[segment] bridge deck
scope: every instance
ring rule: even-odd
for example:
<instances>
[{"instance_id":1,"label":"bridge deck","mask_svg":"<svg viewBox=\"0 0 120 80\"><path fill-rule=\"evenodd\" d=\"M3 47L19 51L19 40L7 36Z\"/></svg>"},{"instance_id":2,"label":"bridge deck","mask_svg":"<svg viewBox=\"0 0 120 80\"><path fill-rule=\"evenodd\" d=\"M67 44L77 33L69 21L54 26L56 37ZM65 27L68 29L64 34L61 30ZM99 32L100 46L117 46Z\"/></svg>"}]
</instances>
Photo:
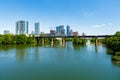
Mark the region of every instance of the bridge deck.
<instances>
[{"instance_id":1,"label":"bridge deck","mask_svg":"<svg viewBox=\"0 0 120 80\"><path fill-rule=\"evenodd\" d=\"M97 38L101 38L112 37L114 35L91 35L89 36L77 36L80 38L92 38L96 37ZM76 36L36 36L34 37L44 38L42 37L47 38L74 38Z\"/></svg>"}]
</instances>

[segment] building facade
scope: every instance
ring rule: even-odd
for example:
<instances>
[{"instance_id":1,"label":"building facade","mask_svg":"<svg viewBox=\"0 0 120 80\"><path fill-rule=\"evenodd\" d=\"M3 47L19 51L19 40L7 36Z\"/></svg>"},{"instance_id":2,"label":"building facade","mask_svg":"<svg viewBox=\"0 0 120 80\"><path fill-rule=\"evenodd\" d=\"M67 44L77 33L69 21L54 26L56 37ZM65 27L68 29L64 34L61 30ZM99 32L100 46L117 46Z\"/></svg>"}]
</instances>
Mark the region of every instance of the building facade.
<instances>
[{"instance_id":1,"label":"building facade","mask_svg":"<svg viewBox=\"0 0 120 80\"><path fill-rule=\"evenodd\" d=\"M79 34L76 30L76 32L73 32L73 36L79 36Z\"/></svg>"},{"instance_id":2,"label":"building facade","mask_svg":"<svg viewBox=\"0 0 120 80\"><path fill-rule=\"evenodd\" d=\"M56 36L59 36L60 32L59 27L58 25L56 28Z\"/></svg>"},{"instance_id":3,"label":"building facade","mask_svg":"<svg viewBox=\"0 0 120 80\"><path fill-rule=\"evenodd\" d=\"M61 36L65 36L65 32L64 25L60 25L59 28L59 35Z\"/></svg>"},{"instance_id":4,"label":"building facade","mask_svg":"<svg viewBox=\"0 0 120 80\"><path fill-rule=\"evenodd\" d=\"M36 23L35 24L35 33L36 35L40 34L40 29L39 25L40 27L39 22L38 22Z\"/></svg>"},{"instance_id":5,"label":"building facade","mask_svg":"<svg viewBox=\"0 0 120 80\"><path fill-rule=\"evenodd\" d=\"M29 24L27 20L26 22L26 34L30 33L29 32L29 26L28 28Z\"/></svg>"},{"instance_id":6,"label":"building facade","mask_svg":"<svg viewBox=\"0 0 120 80\"><path fill-rule=\"evenodd\" d=\"M67 25L66 30L66 36L70 36L70 27L71 26Z\"/></svg>"},{"instance_id":7,"label":"building facade","mask_svg":"<svg viewBox=\"0 0 120 80\"><path fill-rule=\"evenodd\" d=\"M70 36L73 36L73 30L71 28L70 32Z\"/></svg>"},{"instance_id":8,"label":"building facade","mask_svg":"<svg viewBox=\"0 0 120 80\"><path fill-rule=\"evenodd\" d=\"M16 34L24 34L28 33L28 21L27 23L24 21L17 21L16 24Z\"/></svg>"}]
</instances>

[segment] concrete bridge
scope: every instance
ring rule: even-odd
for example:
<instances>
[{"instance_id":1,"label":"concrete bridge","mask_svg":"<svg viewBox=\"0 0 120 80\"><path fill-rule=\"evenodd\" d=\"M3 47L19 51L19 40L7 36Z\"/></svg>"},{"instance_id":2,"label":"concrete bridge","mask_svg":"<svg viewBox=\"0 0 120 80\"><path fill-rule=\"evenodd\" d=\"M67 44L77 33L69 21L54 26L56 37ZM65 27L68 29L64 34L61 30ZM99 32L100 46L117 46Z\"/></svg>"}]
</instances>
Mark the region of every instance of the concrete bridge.
<instances>
[{"instance_id":1,"label":"concrete bridge","mask_svg":"<svg viewBox=\"0 0 120 80\"><path fill-rule=\"evenodd\" d=\"M50 38L51 40L51 45L54 45L54 39L57 38L61 39L62 46L64 46L66 43L66 38L74 38L75 36L43 36L35 35L35 39L37 40L37 43L40 43L40 39L43 46L45 45L45 38ZM98 38L102 38L111 37L114 35L89 35L87 36L77 36L79 38L96 38L95 46L96 45L98 45Z\"/></svg>"}]
</instances>

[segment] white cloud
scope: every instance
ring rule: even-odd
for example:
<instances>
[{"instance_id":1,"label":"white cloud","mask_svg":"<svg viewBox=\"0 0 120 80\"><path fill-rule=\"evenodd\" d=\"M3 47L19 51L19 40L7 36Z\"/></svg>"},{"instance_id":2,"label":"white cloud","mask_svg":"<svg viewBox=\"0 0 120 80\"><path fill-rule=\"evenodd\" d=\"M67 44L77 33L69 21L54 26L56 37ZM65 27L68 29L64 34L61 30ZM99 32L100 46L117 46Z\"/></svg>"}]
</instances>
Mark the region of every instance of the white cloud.
<instances>
[{"instance_id":1,"label":"white cloud","mask_svg":"<svg viewBox=\"0 0 120 80\"><path fill-rule=\"evenodd\" d=\"M112 23L109 23L105 24L101 24L93 25L92 28L101 28L105 27L112 26Z\"/></svg>"}]
</instances>

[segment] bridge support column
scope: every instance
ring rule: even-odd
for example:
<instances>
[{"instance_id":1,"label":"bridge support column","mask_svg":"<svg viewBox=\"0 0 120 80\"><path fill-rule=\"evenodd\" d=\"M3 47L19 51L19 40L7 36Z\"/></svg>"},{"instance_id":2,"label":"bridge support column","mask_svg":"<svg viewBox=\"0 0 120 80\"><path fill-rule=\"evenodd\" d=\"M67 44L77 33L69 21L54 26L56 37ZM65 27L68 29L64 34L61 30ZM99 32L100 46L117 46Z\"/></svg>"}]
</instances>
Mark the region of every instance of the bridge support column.
<instances>
[{"instance_id":1,"label":"bridge support column","mask_svg":"<svg viewBox=\"0 0 120 80\"><path fill-rule=\"evenodd\" d=\"M62 38L62 46L65 46L66 42L65 38Z\"/></svg>"},{"instance_id":2,"label":"bridge support column","mask_svg":"<svg viewBox=\"0 0 120 80\"><path fill-rule=\"evenodd\" d=\"M95 45L98 46L98 39L96 37L95 41Z\"/></svg>"},{"instance_id":3,"label":"bridge support column","mask_svg":"<svg viewBox=\"0 0 120 80\"><path fill-rule=\"evenodd\" d=\"M45 38L42 38L42 46L46 45L45 44Z\"/></svg>"},{"instance_id":4,"label":"bridge support column","mask_svg":"<svg viewBox=\"0 0 120 80\"><path fill-rule=\"evenodd\" d=\"M54 44L54 38L51 38L51 46L55 45Z\"/></svg>"}]
</instances>

